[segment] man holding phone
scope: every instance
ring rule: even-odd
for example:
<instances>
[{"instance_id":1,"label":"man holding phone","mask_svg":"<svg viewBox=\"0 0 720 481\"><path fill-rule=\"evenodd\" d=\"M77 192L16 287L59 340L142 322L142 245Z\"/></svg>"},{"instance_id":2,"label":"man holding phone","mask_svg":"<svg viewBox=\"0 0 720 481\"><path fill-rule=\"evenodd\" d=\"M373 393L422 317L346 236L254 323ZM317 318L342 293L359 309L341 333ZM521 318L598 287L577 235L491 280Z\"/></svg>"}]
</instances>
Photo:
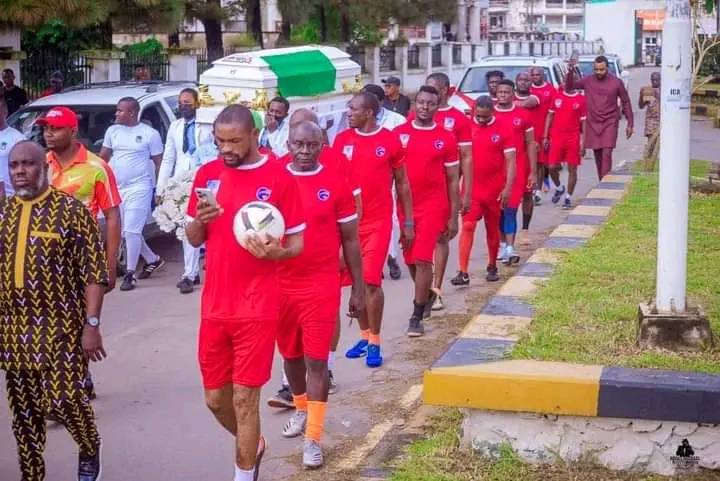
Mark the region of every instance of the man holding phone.
<instances>
[{"instance_id":1,"label":"man holding phone","mask_svg":"<svg viewBox=\"0 0 720 481\"><path fill-rule=\"evenodd\" d=\"M265 451L265 440L260 434L259 400L262 386L270 379L280 312L278 262L298 256L303 250L304 217L297 184L285 167L270 154L259 154L257 146L258 133L249 108L236 104L226 107L214 121L214 138L220 154L219 158L204 165L197 172L192 190L203 196L203 201L195 195L190 197L186 230L189 243L195 247L206 244L206 278L202 295L198 355L207 405L221 425L236 438L235 481L253 481L258 479L258 469ZM270 238L264 243L257 234L249 237L246 249L238 245L233 232L233 220L241 207L252 201L268 202L278 208L284 217L286 229L282 245L279 239ZM198 189L209 189L215 192L216 204L206 197L207 192Z\"/></svg>"},{"instance_id":2,"label":"man holding phone","mask_svg":"<svg viewBox=\"0 0 720 481\"><path fill-rule=\"evenodd\" d=\"M288 101L284 97L278 96L270 101L265 118L265 127L261 130L259 138L259 146L272 152L278 157L282 157L288 153L287 143L289 132L289 123L287 120L290 106Z\"/></svg>"}]
</instances>

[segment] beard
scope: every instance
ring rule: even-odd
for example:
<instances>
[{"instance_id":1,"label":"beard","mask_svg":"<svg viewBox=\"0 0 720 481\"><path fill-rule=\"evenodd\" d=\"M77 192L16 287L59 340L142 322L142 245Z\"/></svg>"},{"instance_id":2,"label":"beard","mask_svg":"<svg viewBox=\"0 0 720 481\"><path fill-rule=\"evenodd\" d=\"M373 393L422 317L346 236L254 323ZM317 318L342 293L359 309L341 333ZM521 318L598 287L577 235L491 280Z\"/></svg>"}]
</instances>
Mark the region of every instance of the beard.
<instances>
[{"instance_id":1,"label":"beard","mask_svg":"<svg viewBox=\"0 0 720 481\"><path fill-rule=\"evenodd\" d=\"M48 185L47 180L42 177L40 177L34 186L21 187L15 190L15 195L23 200L31 200L35 198L40 194L46 189Z\"/></svg>"}]
</instances>

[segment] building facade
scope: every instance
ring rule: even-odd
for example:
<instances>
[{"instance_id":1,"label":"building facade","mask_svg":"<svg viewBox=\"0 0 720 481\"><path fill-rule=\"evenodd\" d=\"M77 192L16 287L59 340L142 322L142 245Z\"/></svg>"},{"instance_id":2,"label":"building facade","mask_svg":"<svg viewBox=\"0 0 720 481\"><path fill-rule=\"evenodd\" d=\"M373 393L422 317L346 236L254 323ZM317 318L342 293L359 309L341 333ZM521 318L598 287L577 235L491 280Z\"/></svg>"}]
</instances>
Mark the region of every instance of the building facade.
<instances>
[{"instance_id":1,"label":"building facade","mask_svg":"<svg viewBox=\"0 0 720 481\"><path fill-rule=\"evenodd\" d=\"M538 34L563 37L569 39L579 39L583 37L584 31L585 0L489 0L488 17L488 26L489 36L494 39L515 38Z\"/></svg>"}]
</instances>

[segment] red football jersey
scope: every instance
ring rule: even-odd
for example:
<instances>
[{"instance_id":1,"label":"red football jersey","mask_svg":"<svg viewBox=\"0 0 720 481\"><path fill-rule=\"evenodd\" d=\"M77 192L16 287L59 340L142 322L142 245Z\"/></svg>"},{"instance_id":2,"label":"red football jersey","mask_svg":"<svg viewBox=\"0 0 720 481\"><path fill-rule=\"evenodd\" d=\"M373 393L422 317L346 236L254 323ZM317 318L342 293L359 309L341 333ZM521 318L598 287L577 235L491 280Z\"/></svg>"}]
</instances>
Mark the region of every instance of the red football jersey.
<instances>
[{"instance_id":1,"label":"red football jersey","mask_svg":"<svg viewBox=\"0 0 720 481\"><path fill-rule=\"evenodd\" d=\"M345 130L336 136L333 145L334 150L349 160L350 166L350 176L357 184L361 190L361 200L363 208L362 225L371 224L377 222L390 223L392 218L393 202L391 190L393 181L393 169L402 167L405 163L401 145L397 135L385 128L379 128L373 133L364 133L354 129Z\"/></svg>"},{"instance_id":2,"label":"red football jersey","mask_svg":"<svg viewBox=\"0 0 720 481\"><path fill-rule=\"evenodd\" d=\"M414 216L422 216L429 212L449 211L449 199L447 189L446 168L459 165L458 154L458 148L454 135L436 123L431 127L424 127L418 126L412 121L397 127L394 131L398 135L404 150L407 173L412 193Z\"/></svg>"},{"instance_id":3,"label":"red football jersey","mask_svg":"<svg viewBox=\"0 0 720 481\"><path fill-rule=\"evenodd\" d=\"M548 110L554 113L553 122L551 128L551 135L574 134L579 134L581 130L581 121L585 119L587 114L587 109L585 96L578 92L570 94L563 91L554 97L551 108Z\"/></svg>"},{"instance_id":4,"label":"red football jersey","mask_svg":"<svg viewBox=\"0 0 720 481\"><path fill-rule=\"evenodd\" d=\"M523 97L516 94L515 97L516 101L524 101L530 96L535 97L538 101L538 106L528 109L524 109L529 113L531 124L532 124L536 141L542 140L547 112L549 106L549 102L548 100L544 106L542 99L536 95L531 93L529 96Z\"/></svg>"},{"instance_id":5,"label":"red football jersey","mask_svg":"<svg viewBox=\"0 0 720 481\"><path fill-rule=\"evenodd\" d=\"M449 106L447 107L438 109L434 118L435 122L442 128L454 134L457 145L462 146L471 144L471 125L469 117L455 107ZM408 123L415 119L415 113L413 110L408 117Z\"/></svg>"},{"instance_id":6,"label":"red football jersey","mask_svg":"<svg viewBox=\"0 0 720 481\"><path fill-rule=\"evenodd\" d=\"M324 144L317 160L320 164L332 169L337 170L352 190L353 195L360 195L361 189L353 177L350 171L349 163L346 157L337 153L334 149ZM292 155L288 152L278 159L284 164L292 163Z\"/></svg>"},{"instance_id":7,"label":"red football jersey","mask_svg":"<svg viewBox=\"0 0 720 481\"><path fill-rule=\"evenodd\" d=\"M506 177L506 169L505 154L516 151L514 140L514 133L511 129L497 121L497 118L493 117L488 124L483 125L473 120L472 138L473 152L473 198L481 200L493 200L497 198L505 185Z\"/></svg>"},{"instance_id":8,"label":"red football jersey","mask_svg":"<svg viewBox=\"0 0 720 481\"><path fill-rule=\"evenodd\" d=\"M223 209L223 214L207 225L206 254L206 277L202 295L201 308L202 319L212 321L244 321L275 320L279 314L277 262L259 259L238 244L233 233L233 223L236 214L242 206L253 201L269 202L278 208L284 217L287 235L301 232L305 229L304 216L297 183L282 163L267 155L254 164L235 168L227 167L222 160L218 159L200 167L195 177L192 193L197 188L209 188L215 191L218 203ZM188 207L188 216L194 218L197 213L197 197L191 194Z\"/></svg>"},{"instance_id":9,"label":"red football jersey","mask_svg":"<svg viewBox=\"0 0 720 481\"><path fill-rule=\"evenodd\" d=\"M516 149L516 153L519 167L521 166L529 168L529 159L527 153L525 138L525 133L531 130L534 134L534 130L528 110L513 105L513 106L507 109L503 109L498 106L495 107L495 117L499 123L513 131L514 137L514 145Z\"/></svg>"},{"instance_id":10,"label":"red football jersey","mask_svg":"<svg viewBox=\"0 0 720 481\"><path fill-rule=\"evenodd\" d=\"M297 182L306 222L306 228L304 232L304 250L300 256L278 263L282 283L287 279L297 282L307 281L315 284L320 276L335 277L339 276L338 261L341 239L339 224L350 222L357 219L357 215L353 195L345 180L337 170L320 164L314 172L297 172L291 169L289 164L285 166Z\"/></svg>"},{"instance_id":11,"label":"red football jersey","mask_svg":"<svg viewBox=\"0 0 720 481\"><path fill-rule=\"evenodd\" d=\"M543 112L543 115L547 116L547 113L550 107L555 96L558 92L556 88L549 82L545 82L543 85L539 86L532 85L530 91L539 99L540 103L540 107ZM542 132L539 134L542 135Z\"/></svg>"}]
</instances>

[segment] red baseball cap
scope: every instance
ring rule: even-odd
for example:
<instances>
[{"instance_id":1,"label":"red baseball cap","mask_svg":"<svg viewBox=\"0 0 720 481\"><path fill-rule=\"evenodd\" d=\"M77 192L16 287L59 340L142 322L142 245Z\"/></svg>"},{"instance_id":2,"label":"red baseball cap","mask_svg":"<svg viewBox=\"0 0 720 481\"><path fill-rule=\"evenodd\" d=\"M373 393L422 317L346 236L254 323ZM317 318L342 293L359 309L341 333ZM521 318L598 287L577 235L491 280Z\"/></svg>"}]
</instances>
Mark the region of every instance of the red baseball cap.
<instances>
[{"instance_id":1,"label":"red baseball cap","mask_svg":"<svg viewBox=\"0 0 720 481\"><path fill-rule=\"evenodd\" d=\"M66 107L59 106L61 107L54 107L47 112L43 117L37 120L37 124L43 126L48 125L57 128L78 128L78 118L74 111Z\"/></svg>"}]
</instances>

